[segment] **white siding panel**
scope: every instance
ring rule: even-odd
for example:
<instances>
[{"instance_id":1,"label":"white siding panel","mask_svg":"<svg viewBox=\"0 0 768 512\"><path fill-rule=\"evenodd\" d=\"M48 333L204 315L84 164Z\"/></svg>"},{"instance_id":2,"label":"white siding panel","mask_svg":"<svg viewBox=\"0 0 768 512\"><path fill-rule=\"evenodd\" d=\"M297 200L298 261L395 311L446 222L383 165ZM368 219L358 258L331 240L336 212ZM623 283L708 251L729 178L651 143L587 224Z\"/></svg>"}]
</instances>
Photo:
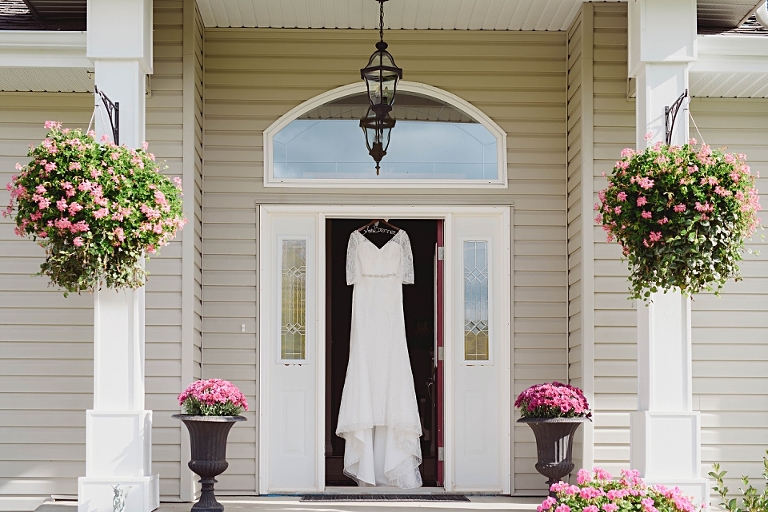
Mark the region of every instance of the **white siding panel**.
<instances>
[{"instance_id":1,"label":"white siding panel","mask_svg":"<svg viewBox=\"0 0 768 512\"><path fill-rule=\"evenodd\" d=\"M756 480L762 473L761 460L765 453L768 424L761 411L768 409L765 393L768 388L768 315L768 259L765 240L757 237L746 245L761 254L746 254L740 267L744 281L727 283L719 299L712 294L697 295L692 305L693 329L693 356L694 402L702 412L702 472L709 471L712 463L720 461L731 477L726 483L732 488L740 487L739 475L746 474ZM699 130L691 125L690 136L703 140L714 147L727 147L729 152L746 153L753 173L759 173L758 187L763 208L768 204L768 154L765 150L765 141L768 136L768 99L733 99L697 98L692 101L690 108Z\"/></svg>"},{"instance_id":2,"label":"white siding panel","mask_svg":"<svg viewBox=\"0 0 768 512\"><path fill-rule=\"evenodd\" d=\"M388 42L397 49L398 63L408 74L408 79L446 89L482 109L508 132L509 190L442 190L427 194L419 190L360 190L354 201L364 204L515 204L515 212L515 393L535 382L566 379L567 320L566 195L565 34L412 31L388 33ZM358 31L208 30L205 35L205 144L203 218L203 375L230 378L245 389L258 389L255 362L257 342L256 261L258 235L255 219L255 203L316 204L348 204L349 192L341 190L263 188L262 131L289 109L327 90L359 80L359 65L370 55L371 34ZM221 475L222 489L246 493L255 493L255 468L250 464L255 450L256 417L249 415L249 423L237 429L251 432L251 441L238 442L231 452L238 469ZM534 453L533 439L525 429L514 429L521 434L515 445L515 490L521 492L542 491L545 484L524 455ZM297 80L306 69L310 69L312 80Z\"/></svg>"}]
</instances>

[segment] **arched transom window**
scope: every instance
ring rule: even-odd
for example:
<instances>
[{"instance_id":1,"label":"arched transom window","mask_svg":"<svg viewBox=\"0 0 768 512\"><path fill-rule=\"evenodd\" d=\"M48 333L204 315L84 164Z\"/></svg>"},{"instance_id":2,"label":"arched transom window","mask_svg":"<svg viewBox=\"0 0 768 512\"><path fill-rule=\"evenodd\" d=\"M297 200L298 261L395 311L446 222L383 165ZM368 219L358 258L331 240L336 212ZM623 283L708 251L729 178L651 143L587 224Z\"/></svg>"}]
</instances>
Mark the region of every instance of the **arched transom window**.
<instances>
[{"instance_id":1,"label":"arched transom window","mask_svg":"<svg viewBox=\"0 0 768 512\"><path fill-rule=\"evenodd\" d=\"M265 186L388 186L412 186L418 182L427 186L450 187L460 186L493 187L506 187L506 133L482 112L454 95L432 87L404 82L398 89L397 98L391 115L396 119L386 156L382 159L380 175L376 174L375 163L368 153L359 121L366 114L368 103L363 84L355 84L330 91L293 109L265 131Z\"/></svg>"}]
</instances>

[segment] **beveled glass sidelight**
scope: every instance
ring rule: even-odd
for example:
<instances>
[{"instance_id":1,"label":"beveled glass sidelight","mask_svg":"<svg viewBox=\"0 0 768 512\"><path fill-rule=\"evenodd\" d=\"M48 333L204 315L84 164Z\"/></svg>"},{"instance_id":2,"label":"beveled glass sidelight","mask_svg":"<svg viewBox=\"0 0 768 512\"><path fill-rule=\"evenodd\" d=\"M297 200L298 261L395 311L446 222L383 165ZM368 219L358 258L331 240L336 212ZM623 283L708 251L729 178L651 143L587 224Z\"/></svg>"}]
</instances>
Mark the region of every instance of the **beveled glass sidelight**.
<instances>
[{"instance_id":1,"label":"beveled glass sidelight","mask_svg":"<svg viewBox=\"0 0 768 512\"><path fill-rule=\"evenodd\" d=\"M281 338L280 354L282 360L301 360L306 359L306 262L307 254L307 241L302 239L282 240L281 255Z\"/></svg>"},{"instance_id":2,"label":"beveled glass sidelight","mask_svg":"<svg viewBox=\"0 0 768 512\"><path fill-rule=\"evenodd\" d=\"M489 334L489 284L488 249L489 243L485 241L464 241L463 245L464 275L464 357L465 361L488 361L490 357Z\"/></svg>"}]
</instances>

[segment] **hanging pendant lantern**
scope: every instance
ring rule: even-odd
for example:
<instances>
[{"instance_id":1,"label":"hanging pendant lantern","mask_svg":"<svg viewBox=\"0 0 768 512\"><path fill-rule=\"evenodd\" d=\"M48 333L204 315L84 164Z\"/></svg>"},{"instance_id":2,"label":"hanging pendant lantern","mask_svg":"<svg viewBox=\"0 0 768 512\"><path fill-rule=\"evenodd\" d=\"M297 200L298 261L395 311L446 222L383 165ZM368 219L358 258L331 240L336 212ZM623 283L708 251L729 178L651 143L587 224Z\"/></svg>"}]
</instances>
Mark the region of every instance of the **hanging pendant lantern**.
<instances>
[{"instance_id":1,"label":"hanging pendant lantern","mask_svg":"<svg viewBox=\"0 0 768 512\"><path fill-rule=\"evenodd\" d=\"M360 125L366 137L366 145L369 151L369 155L373 158L376 163L376 174L379 175L380 171L380 163L383 157L386 155L390 140L391 130L395 125L396 121L388 115L380 116L374 111L372 107L369 107L366 116L360 120Z\"/></svg>"},{"instance_id":2,"label":"hanging pendant lantern","mask_svg":"<svg viewBox=\"0 0 768 512\"><path fill-rule=\"evenodd\" d=\"M378 0L380 4L380 40L376 45L376 51L372 54L366 67L361 69L361 78L365 79L370 106L377 115L383 116L390 112L395 100L397 83L402 77L402 69L397 67L392 56L387 50L388 44L383 40L384 20L384 14L383 3L388 0Z\"/></svg>"}]
</instances>

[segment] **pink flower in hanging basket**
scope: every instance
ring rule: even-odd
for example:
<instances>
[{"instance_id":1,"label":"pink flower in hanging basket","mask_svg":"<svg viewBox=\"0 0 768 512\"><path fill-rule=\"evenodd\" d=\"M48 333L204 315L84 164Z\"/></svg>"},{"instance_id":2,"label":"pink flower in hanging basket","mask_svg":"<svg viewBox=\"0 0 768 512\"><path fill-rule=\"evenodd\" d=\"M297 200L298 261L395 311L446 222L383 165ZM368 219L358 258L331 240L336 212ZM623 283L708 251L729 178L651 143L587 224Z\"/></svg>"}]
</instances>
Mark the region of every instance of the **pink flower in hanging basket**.
<instances>
[{"instance_id":1,"label":"pink flower in hanging basket","mask_svg":"<svg viewBox=\"0 0 768 512\"><path fill-rule=\"evenodd\" d=\"M144 150L96 142L91 131L61 129L61 122L47 121L48 134L40 144L31 146L27 165L19 164L7 187L11 202L0 213L11 216L16 225L15 234L31 238L45 249L45 258L40 267L40 274L49 278L51 283L64 289L64 294L96 290L104 286L117 289L128 288L135 289L145 285L147 273L144 264L149 247L165 246L185 223L180 191ZM153 222L161 227L151 231L142 231L139 226L148 219L138 208L153 196L162 198L162 205L153 214Z\"/></svg>"}]
</instances>

